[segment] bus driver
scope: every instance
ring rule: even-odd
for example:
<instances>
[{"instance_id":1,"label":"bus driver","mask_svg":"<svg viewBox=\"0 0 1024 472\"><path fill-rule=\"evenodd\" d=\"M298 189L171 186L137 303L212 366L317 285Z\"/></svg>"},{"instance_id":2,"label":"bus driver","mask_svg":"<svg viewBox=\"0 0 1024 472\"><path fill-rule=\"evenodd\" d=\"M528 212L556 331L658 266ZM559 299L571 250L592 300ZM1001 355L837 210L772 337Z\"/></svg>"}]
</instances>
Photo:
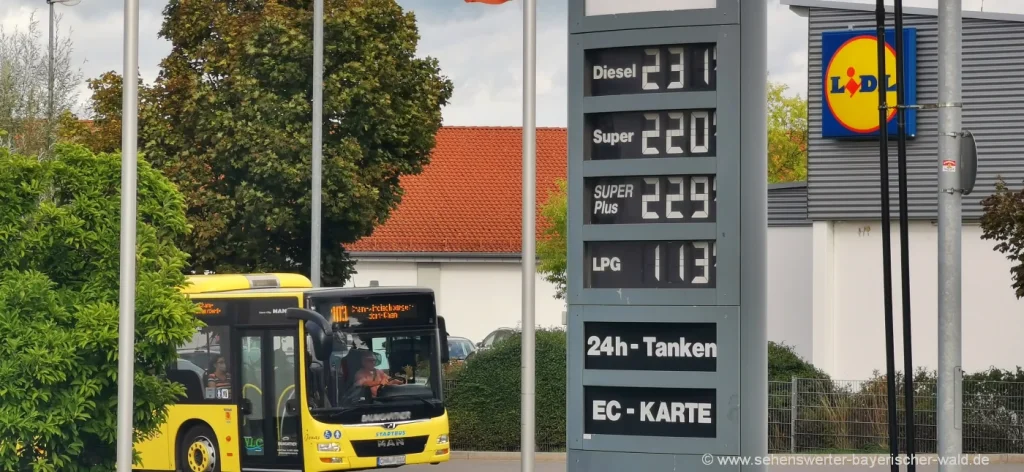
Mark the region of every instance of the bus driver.
<instances>
[{"instance_id":1,"label":"bus driver","mask_svg":"<svg viewBox=\"0 0 1024 472\"><path fill-rule=\"evenodd\" d=\"M384 372L376 368L376 359L371 351L363 351L361 359L362 361L362 368L356 373L355 380L355 385L362 387L369 387L373 398L377 396L378 389L383 386L390 385L401 385L403 382L399 379L392 379Z\"/></svg>"}]
</instances>

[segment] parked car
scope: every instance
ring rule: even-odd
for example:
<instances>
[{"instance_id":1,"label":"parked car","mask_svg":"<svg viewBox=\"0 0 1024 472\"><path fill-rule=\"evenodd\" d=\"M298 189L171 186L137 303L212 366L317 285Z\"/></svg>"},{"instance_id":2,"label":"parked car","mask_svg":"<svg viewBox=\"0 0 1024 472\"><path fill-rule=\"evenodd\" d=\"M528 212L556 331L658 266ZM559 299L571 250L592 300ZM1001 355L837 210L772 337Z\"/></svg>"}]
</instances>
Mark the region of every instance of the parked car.
<instances>
[{"instance_id":1,"label":"parked car","mask_svg":"<svg viewBox=\"0 0 1024 472\"><path fill-rule=\"evenodd\" d=\"M495 330L488 334L482 341L477 344L478 351L481 351L489 349L496 343L512 336L516 331L515 329L502 327Z\"/></svg>"},{"instance_id":2,"label":"parked car","mask_svg":"<svg viewBox=\"0 0 1024 472\"><path fill-rule=\"evenodd\" d=\"M469 338L459 337L448 337L448 342L449 356L451 361L464 361L476 351L476 347Z\"/></svg>"}]
</instances>

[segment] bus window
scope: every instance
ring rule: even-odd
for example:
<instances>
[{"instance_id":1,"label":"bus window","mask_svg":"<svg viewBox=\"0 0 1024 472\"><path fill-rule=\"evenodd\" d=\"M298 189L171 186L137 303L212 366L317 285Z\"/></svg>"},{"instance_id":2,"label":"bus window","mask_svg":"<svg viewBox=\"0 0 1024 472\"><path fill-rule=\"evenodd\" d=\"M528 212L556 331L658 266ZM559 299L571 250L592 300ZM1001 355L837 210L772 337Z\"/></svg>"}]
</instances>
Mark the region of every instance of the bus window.
<instances>
[{"instance_id":1,"label":"bus window","mask_svg":"<svg viewBox=\"0 0 1024 472\"><path fill-rule=\"evenodd\" d=\"M372 351L380 355L376 357L380 360L376 367L381 370L387 371L390 369L389 365L388 356L385 345L386 338L374 338L372 344L373 346Z\"/></svg>"},{"instance_id":2,"label":"bus window","mask_svg":"<svg viewBox=\"0 0 1024 472\"><path fill-rule=\"evenodd\" d=\"M171 368L168 374L169 379L182 384L187 392L183 403L201 403L231 400L231 381L232 359L230 355L230 340L227 326L207 326L199 329L190 341L178 348L178 362Z\"/></svg>"}]
</instances>

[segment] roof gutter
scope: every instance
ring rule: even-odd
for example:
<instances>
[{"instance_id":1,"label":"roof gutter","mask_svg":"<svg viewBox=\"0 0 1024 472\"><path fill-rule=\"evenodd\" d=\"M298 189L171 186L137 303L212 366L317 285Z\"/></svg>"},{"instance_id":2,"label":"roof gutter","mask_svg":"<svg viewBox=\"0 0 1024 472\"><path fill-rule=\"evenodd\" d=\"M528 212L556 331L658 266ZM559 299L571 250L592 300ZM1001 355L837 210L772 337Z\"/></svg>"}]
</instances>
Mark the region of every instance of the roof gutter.
<instances>
[{"instance_id":1,"label":"roof gutter","mask_svg":"<svg viewBox=\"0 0 1024 472\"><path fill-rule=\"evenodd\" d=\"M797 9L806 9L815 8L852 11L875 12L875 5L871 3L860 3L825 0L781 0L781 4L789 7L801 17L806 15ZM967 18L996 21L1019 22L1024 22L1024 15L998 12L985 12L969 10L964 10L962 14L963 18ZM904 7L903 12L907 15L912 15L938 17L938 10L933 8L909 7ZM885 4L886 13L894 13L894 6Z\"/></svg>"},{"instance_id":2,"label":"roof gutter","mask_svg":"<svg viewBox=\"0 0 1024 472\"><path fill-rule=\"evenodd\" d=\"M396 252L368 251L354 251L349 253L351 258L358 261L375 262L472 262L476 263L487 262L520 263L522 259L521 253L508 253L486 252L477 253L467 252Z\"/></svg>"}]
</instances>

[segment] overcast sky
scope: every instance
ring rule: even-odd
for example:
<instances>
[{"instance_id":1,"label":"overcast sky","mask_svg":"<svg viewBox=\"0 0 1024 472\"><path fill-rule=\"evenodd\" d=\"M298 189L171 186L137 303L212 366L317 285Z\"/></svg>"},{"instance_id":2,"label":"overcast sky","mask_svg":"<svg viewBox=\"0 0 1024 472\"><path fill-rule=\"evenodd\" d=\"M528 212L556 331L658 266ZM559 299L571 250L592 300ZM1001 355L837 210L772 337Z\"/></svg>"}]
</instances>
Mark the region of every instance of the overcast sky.
<instances>
[{"instance_id":1,"label":"overcast sky","mask_svg":"<svg viewBox=\"0 0 1024 472\"><path fill-rule=\"evenodd\" d=\"M522 23L521 0L497 6L465 2L461 0L398 0L401 5L417 14L421 36L418 54L438 57L443 72L456 83L452 103L444 109L444 125L521 125ZM59 33L72 35L75 47L74 60L86 79L110 70L122 72L123 0L83 0L75 7L55 6L63 18ZM564 127L566 123L566 88L567 24L566 0L538 0L537 96L537 125ZM787 84L793 92L806 97L806 21L775 0L769 0L769 38L768 45L770 78ZM149 83L156 78L160 61L169 51L169 43L157 36L166 0L140 0L140 69L143 80ZM26 28L34 12L45 40L47 12L46 0L0 0L0 25L6 30ZM962 0L965 9L979 10L983 1L985 10L1024 13L1024 0ZM904 6L936 7L937 0L905 0ZM88 89L82 84L79 98L82 103L88 98ZM870 0L852 0L861 3L874 3Z\"/></svg>"}]
</instances>

